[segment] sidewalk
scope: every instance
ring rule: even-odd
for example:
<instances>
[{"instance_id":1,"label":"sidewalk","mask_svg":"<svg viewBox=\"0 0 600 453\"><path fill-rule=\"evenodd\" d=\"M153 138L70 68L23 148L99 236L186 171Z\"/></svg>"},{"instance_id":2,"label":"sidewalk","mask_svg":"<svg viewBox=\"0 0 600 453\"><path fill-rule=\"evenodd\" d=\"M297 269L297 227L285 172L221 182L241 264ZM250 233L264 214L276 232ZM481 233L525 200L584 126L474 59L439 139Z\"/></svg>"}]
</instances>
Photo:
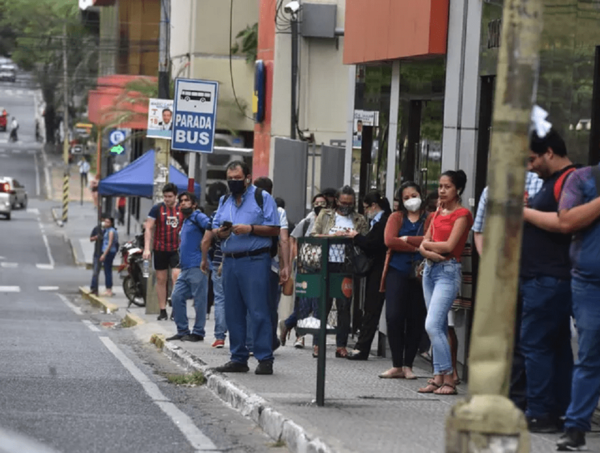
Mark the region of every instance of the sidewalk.
<instances>
[{"instance_id":1,"label":"sidewalk","mask_svg":"<svg viewBox=\"0 0 600 453\"><path fill-rule=\"evenodd\" d=\"M124 325L131 326L138 339L143 342L153 341L166 354L185 367L202 370L208 378L207 385L219 398L251 418L268 434L276 440L283 440L292 452L357 452L439 453L444 451L445 419L452 405L466 396L466 385L459 386L460 396L423 395L416 392L430 375L430 365L418 356L414 371L420 378L414 381L378 379L377 375L391 366L391 360L372 356L367 362L352 362L334 357L335 342L333 337L328 338L325 407L319 409L314 402L316 392L316 361L312 356L311 341L307 336L306 349L294 349L293 338L275 352L274 376L257 376L253 373L257 360L250 358L250 373L222 375L209 370L229 360L228 341L224 349L212 349L214 322L212 315L207 321L205 341L197 343L181 342L164 342L164 338L176 333L175 325L170 321L157 322L156 315L145 315L145 308L132 306L128 309L126 300L118 283L114 287L118 296L108 299L97 298L100 305L105 304L125 321ZM539 453L553 451L557 435L531 435L531 452ZM596 452L600 446L600 437L594 433L587 437L589 449ZM192 317L194 313L190 300L188 314Z\"/></svg>"}]
</instances>

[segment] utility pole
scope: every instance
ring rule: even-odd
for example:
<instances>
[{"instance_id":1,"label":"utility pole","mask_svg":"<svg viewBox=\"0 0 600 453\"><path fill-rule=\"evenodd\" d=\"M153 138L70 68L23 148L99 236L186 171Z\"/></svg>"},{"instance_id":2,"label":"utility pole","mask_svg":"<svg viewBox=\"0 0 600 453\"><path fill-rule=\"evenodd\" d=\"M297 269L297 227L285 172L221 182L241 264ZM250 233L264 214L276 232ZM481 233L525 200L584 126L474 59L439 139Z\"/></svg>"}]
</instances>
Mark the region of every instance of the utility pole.
<instances>
[{"instance_id":1,"label":"utility pole","mask_svg":"<svg viewBox=\"0 0 600 453\"><path fill-rule=\"evenodd\" d=\"M170 0L161 0L160 36L159 37L159 50L158 97L161 99L170 99L170 76L169 71L170 67L169 48L170 23L169 19L171 13ZM162 188L168 183L170 160L170 141L165 139L155 139L154 187L153 188L153 204L163 202ZM159 314L159 305L155 287L156 279L156 275L152 269L147 282L146 314Z\"/></svg>"},{"instance_id":2,"label":"utility pole","mask_svg":"<svg viewBox=\"0 0 600 453\"><path fill-rule=\"evenodd\" d=\"M298 61L298 17L296 12L293 12L290 21L291 29L291 121L290 138L294 140L296 139L296 133L297 121L296 117L297 105L297 83Z\"/></svg>"},{"instance_id":3,"label":"utility pole","mask_svg":"<svg viewBox=\"0 0 600 453\"><path fill-rule=\"evenodd\" d=\"M67 25L66 22L63 26L63 85L64 99L63 128L64 132L63 147L64 173L63 179L62 220L63 225L68 221L69 195L69 181L70 177L69 160L69 134L68 95L68 67L67 44Z\"/></svg>"},{"instance_id":4,"label":"utility pole","mask_svg":"<svg viewBox=\"0 0 600 453\"><path fill-rule=\"evenodd\" d=\"M539 53L542 30L543 0L508 0L504 2L501 44L499 51L494 111L491 155L489 167L489 192L484 247L480 267L470 354L470 371L469 390L472 397L454 406L447 420L446 431L446 453L471 453L485 451L524 453L529 451L530 441L525 416L508 398L512 361L518 280L523 221L523 200L529 129L539 65Z\"/></svg>"}]
</instances>

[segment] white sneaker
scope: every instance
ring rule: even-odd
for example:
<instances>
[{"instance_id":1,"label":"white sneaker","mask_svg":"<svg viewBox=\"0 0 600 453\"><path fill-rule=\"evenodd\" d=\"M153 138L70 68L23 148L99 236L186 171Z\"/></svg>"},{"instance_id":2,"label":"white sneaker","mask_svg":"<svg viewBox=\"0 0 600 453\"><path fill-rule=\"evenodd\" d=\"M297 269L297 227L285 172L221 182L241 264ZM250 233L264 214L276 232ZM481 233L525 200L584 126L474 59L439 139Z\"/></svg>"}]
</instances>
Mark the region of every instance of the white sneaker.
<instances>
[{"instance_id":1,"label":"white sneaker","mask_svg":"<svg viewBox=\"0 0 600 453\"><path fill-rule=\"evenodd\" d=\"M299 349L303 349L305 345L305 343L304 336L302 336L297 338L294 344L294 347Z\"/></svg>"}]
</instances>

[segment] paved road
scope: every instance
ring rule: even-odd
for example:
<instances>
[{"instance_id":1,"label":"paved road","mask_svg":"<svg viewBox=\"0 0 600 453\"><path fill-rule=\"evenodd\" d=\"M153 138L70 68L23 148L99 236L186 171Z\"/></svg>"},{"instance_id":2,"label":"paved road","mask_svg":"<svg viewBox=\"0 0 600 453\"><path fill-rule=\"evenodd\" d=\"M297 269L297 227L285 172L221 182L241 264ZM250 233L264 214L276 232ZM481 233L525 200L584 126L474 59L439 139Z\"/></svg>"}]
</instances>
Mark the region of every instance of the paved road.
<instances>
[{"instance_id":1,"label":"paved road","mask_svg":"<svg viewBox=\"0 0 600 453\"><path fill-rule=\"evenodd\" d=\"M53 223L50 209L54 203L44 199L45 175L43 171L40 146L33 143L26 146L0 143L0 172L16 177L27 187L30 198L28 210L14 210L12 221L0 220L0 392L0 427L24 435L60 452L194 452L213 451L262 452L271 450L271 441L248 420L217 401L209 391L202 388L176 387L166 381L165 374L183 374L183 370L169 361L152 347L138 343L130 332L115 325L116 316L98 313L77 296L77 287L89 281L90 272L75 267L62 229ZM33 105L24 96L9 107L26 118ZM284 447L273 451L287 451Z\"/></svg>"},{"instance_id":2,"label":"paved road","mask_svg":"<svg viewBox=\"0 0 600 453\"><path fill-rule=\"evenodd\" d=\"M35 116L34 103L36 88L32 82L30 76L21 72L16 83L6 82L0 82L0 107L4 109L8 112L9 118L15 116L19 124L19 129L18 133L19 141L18 145L25 145L35 143ZM0 132L0 144L7 143L9 133L8 132ZM0 166L4 165L4 161L0 161Z\"/></svg>"}]
</instances>

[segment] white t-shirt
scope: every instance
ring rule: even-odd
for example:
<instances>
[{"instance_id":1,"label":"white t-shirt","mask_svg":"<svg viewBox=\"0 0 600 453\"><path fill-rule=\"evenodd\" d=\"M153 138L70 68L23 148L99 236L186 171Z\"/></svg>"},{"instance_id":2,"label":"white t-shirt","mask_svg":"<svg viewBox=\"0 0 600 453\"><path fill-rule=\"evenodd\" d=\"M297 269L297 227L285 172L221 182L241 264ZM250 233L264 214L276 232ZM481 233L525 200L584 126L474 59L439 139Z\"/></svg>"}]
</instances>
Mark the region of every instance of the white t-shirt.
<instances>
[{"instance_id":1,"label":"white t-shirt","mask_svg":"<svg viewBox=\"0 0 600 453\"><path fill-rule=\"evenodd\" d=\"M316 215L314 211L312 211L302 220L298 223L290 235L292 237L297 239L303 237L308 237L312 232L316 219ZM304 235L305 226L308 221L308 226Z\"/></svg>"},{"instance_id":2,"label":"white t-shirt","mask_svg":"<svg viewBox=\"0 0 600 453\"><path fill-rule=\"evenodd\" d=\"M280 230L289 228L289 225L286 212L283 208L279 207L277 209L279 215L280 221ZM272 258L271 268L273 272L279 273L280 266L279 265L279 254Z\"/></svg>"},{"instance_id":3,"label":"white t-shirt","mask_svg":"<svg viewBox=\"0 0 600 453\"><path fill-rule=\"evenodd\" d=\"M335 224L333 228L329 231L328 235L334 235L338 232L345 231L349 231L354 229L354 225L350 216L342 216L336 213L335 216ZM329 262L343 263L345 259L345 245L340 244L338 245L331 245L329 252Z\"/></svg>"}]
</instances>

